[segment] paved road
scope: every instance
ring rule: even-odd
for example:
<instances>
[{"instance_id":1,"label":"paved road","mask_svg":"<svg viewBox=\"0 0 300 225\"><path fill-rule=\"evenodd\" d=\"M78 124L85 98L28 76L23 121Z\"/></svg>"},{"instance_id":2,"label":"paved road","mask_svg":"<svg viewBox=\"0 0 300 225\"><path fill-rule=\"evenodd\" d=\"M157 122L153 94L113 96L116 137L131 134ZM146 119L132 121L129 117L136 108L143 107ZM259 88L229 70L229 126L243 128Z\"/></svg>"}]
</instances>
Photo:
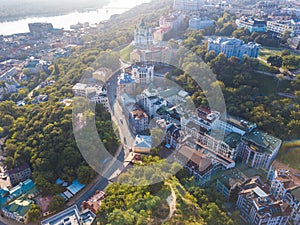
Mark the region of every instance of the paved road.
<instances>
[{"instance_id":1,"label":"paved road","mask_svg":"<svg viewBox=\"0 0 300 225\"><path fill-rule=\"evenodd\" d=\"M134 135L130 129L128 123L127 125L128 116L126 110L123 109L118 100L116 91L117 89L117 75L116 73L109 81L110 85L108 87L108 92L107 92L109 100L110 100L110 104L112 112L112 119L119 129L119 131L120 139L123 145L124 145L125 157L129 154L129 150L132 146L134 142Z\"/></svg>"},{"instance_id":2,"label":"paved road","mask_svg":"<svg viewBox=\"0 0 300 225\"><path fill-rule=\"evenodd\" d=\"M123 156L123 150L121 147L122 151L120 151L120 154L118 158L117 157L118 161L114 158L108 170L104 174L104 178L102 177L97 181L83 194L78 198L76 199L75 204L79 207L80 207L83 201L87 200L94 195L97 190L104 190L107 186L109 183L109 182L105 177L110 177L114 172L116 170L121 167L122 163L121 164L119 160L122 160Z\"/></svg>"},{"instance_id":3,"label":"paved road","mask_svg":"<svg viewBox=\"0 0 300 225\"><path fill-rule=\"evenodd\" d=\"M125 136L126 142L124 145L119 148L116 154L119 157L113 158L108 167L107 171L105 171L103 177L99 176L99 178L81 195L73 200L71 199L68 205L71 205L75 203L79 208L83 201L87 200L92 197L96 190L104 190L110 182L106 178L110 177L118 169L123 170L123 164L124 160L127 156L129 154L129 150L132 145L134 140L133 135L128 127L123 111L117 100L116 96L117 82L117 73L109 79L108 93L108 97L110 101L112 110L112 119L119 128L119 132L122 143Z\"/></svg>"}]
</instances>

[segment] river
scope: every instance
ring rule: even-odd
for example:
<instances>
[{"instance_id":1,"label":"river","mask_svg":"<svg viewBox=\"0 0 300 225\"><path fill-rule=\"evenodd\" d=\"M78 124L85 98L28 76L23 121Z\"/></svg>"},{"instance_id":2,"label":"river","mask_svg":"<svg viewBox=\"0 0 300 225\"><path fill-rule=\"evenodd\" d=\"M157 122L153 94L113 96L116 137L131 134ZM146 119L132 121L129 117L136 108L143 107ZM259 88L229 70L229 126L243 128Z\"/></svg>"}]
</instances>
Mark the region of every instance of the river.
<instances>
[{"instance_id":1,"label":"river","mask_svg":"<svg viewBox=\"0 0 300 225\"><path fill-rule=\"evenodd\" d=\"M78 23L83 23L88 22L90 25L98 23L102 21L107 20L114 14L120 14L140 4L150 2L150 0L111 0L108 4L99 9L92 10L84 12L74 12L67 14L58 16L42 17L31 17L14 21L4 22L0 23L0 35L9 35L17 33L22 33L29 32L28 23L39 22L48 22L53 24L54 28L64 28L65 30L69 30L71 25L74 25Z\"/></svg>"}]
</instances>

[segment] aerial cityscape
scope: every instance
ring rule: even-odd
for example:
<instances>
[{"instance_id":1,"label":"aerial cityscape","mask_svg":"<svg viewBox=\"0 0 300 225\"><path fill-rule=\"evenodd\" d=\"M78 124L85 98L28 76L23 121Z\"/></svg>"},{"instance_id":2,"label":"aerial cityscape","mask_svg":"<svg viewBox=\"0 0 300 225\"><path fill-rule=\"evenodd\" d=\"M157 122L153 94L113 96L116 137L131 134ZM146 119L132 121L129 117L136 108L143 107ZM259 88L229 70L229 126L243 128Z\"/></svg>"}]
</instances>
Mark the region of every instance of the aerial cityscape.
<instances>
[{"instance_id":1,"label":"aerial cityscape","mask_svg":"<svg viewBox=\"0 0 300 225\"><path fill-rule=\"evenodd\" d=\"M101 0L48 1L36 0L2 0L0 12L0 225L103 225L166 224L211 225L300 225L300 0Z\"/></svg>"}]
</instances>

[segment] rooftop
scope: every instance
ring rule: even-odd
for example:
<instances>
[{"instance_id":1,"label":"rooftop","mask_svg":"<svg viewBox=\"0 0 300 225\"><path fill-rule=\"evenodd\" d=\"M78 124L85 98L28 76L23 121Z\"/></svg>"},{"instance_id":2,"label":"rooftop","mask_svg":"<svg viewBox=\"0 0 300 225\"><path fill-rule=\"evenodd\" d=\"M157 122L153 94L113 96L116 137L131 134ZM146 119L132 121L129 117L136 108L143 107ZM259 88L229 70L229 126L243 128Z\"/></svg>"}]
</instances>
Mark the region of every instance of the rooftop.
<instances>
[{"instance_id":1,"label":"rooftop","mask_svg":"<svg viewBox=\"0 0 300 225\"><path fill-rule=\"evenodd\" d=\"M275 178L283 183L284 187L289 190L294 190L298 187L300 187L300 171L295 169L290 168L289 166L282 163L276 160L276 161L273 162L272 167L272 168L275 172ZM300 201L300 188L299 191L299 198L298 198Z\"/></svg>"},{"instance_id":2,"label":"rooftop","mask_svg":"<svg viewBox=\"0 0 300 225\"><path fill-rule=\"evenodd\" d=\"M89 210L85 211L81 214L79 214L79 211L76 205L73 205L73 206L65 210L46 219L41 222L41 225L81 225L83 221L83 225L91 225L95 218L96 217L94 213L93 213Z\"/></svg>"},{"instance_id":3,"label":"rooftop","mask_svg":"<svg viewBox=\"0 0 300 225\"><path fill-rule=\"evenodd\" d=\"M9 204L9 205L5 207L5 210L9 211L9 212L18 214L18 215L22 216L26 215L31 206L34 202L32 200L24 199L26 200L18 199Z\"/></svg>"},{"instance_id":4,"label":"rooftop","mask_svg":"<svg viewBox=\"0 0 300 225\"><path fill-rule=\"evenodd\" d=\"M203 153L186 145L182 145L176 154L176 156L181 158L182 159L183 159L185 164L189 164L189 162L191 162L196 165L194 165L190 164L191 167L195 166L198 168L194 168L200 172L202 172L209 168L211 165L212 167L212 163L211 159L207 158Z\"/></svg>"},{"instance_id":5,"label":"rooftop","mask_svg":"<svg viewBox=\"0 0 300 225\"><path fill-rule=\"evenodd\" d=\"M242 138L242 140L249 142L249 146L252 150L257 151L271 153L280 145L282 141L279 139L266 133L261 131L257 129L245 134Z\"/></svg>"},{"instance_id":6,"label":"rooftop","mask_svg":"<svg viewBox=\"0 0 300 225\"><path fill-rule=\"evenodd\" d=\"M18 173L27 169L29 169L29 165L25 163L23 164L22 165L11 170L9 170L7 171L8 175L9 175L13 174Z\"/></svg>"},{"instance_id":7,"label":"rooftop","mask_svg":"<svg viewBox=\"0 0 300 225\"><path fill-rule=\"evenodd\" d=\"M147 114L137 105L139 104L135 104L134 106L133 104L133 108L131 113L134 118L137 119L144 118L148 118Z\"/></svg>"},{"instance_id":8,"label":"rooftop","mask_svg":"<svg viewBox=\"0 0 300 225\"><path fill-rule=\"evenodd\" d=\"M83 202L81 207L84 209L88 208L92 210L95 214L100 207L101 203L105 196L105 193L103 191L97 190L95 194L88 200L84 202Z\"/></svg>"},{"instance_id":9,"label":"rooftop","mask_svg":"<svg viewBox=\"0 0 300 225\"><path fill-rule=\"evenodd\" d=\"M297 187L291 190L291 194L299 201L300 201L300 186Z\"/></svg>"},{"instance_id":10,"label":"rooftop","mask_svg":"<svg viewBox=\"0 0 300 225\"><path fill-rule=\"evenodd\" d=\"M152 147L152 138L151 136L137 135L134 142L134 147L142 148L146 148L148 149Z\"/></svg>"},{"instance_id":11,"label":"rooftop","mask_svg":"<svg viewBox=\"0 0 300 225\"><path fill-rule=\"evenodd\" d=\"M240 134L232 132L232 133L229 134L225 136L224 141L225 143L229 145L230 148L235 148L240 141L242 136Z\"/></svg>"},{"instance_id":12,"label":"rooftop","mask_svg":"<svg viewBox=\"0 0 300 225\"><path fill-rule=\"evenodd\" d=\"M128 73L121 73L118 79L118 84L128 84L135 83L135 79Z\"/></svg>"},{"instance_id":13,"label":"rooftop","mask_svg":"<svg viewBox=\"0 0 300 225\"><path fill-rule=\"evenodd\" d=\"M166 98L175 96L176 95L179 93L179 88L173 87L174 88L169 88L163 91L162 91L159 93L162 98Z\"/></svg>"},{"instance_id":14,"label":"rooftop","mask_svg":"<svg viewBox=\"0 0 300 225\"><path fill-rule=\"evenodd\" d=\"M246 132L251 130L257 127L258 126L254 123L246 120L239 117L232 116L228 114L227 113L226 118L227 123L232 125Z\"/></svg>"}]
</instances>

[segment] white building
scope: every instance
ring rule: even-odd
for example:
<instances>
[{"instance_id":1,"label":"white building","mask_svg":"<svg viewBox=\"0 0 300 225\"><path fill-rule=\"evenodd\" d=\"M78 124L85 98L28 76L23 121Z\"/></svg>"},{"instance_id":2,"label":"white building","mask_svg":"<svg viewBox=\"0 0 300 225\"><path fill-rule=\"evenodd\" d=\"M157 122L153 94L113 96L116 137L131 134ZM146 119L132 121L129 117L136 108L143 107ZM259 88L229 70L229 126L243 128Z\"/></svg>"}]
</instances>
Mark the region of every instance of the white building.
<instances>
[{"instance_id":1,"label":"white building","mask_svg":"<svg viewBox=\"0 0 300 225\"><path fill-rule=\"evenodd\" d=\"M292 19L293 20L287 20L267 21L267 30L275 33L278 37L282 37L283 34L287 31L291 32L291 36L295 36L300 35L300 22L296 22L296 21Z\"/></svg>"},{"instance_id":2,"label":"white building","mask_svg":"<svg viewBox=\"0 0 300 225\"><path fill-rule=\"evenodd\" d=\"M46 219L41 222L41 225L60 225L64 224L75 225L91 225L96 217L96 216L92 211L88 210L84 210L84 211L80 213L77 206L73 204L73 206L62 211Z\"/></svg>"},{"instance_id":3,"label":"white building","mask_svg":"<svg viewBox=\"0 0 300 225\"><path fill-rule=\"evenodd\" d=\"M288 203L291 209L290 217L294 224L300 224L300 175L299 177L300 171L295 169L289 168L288 166L277 161L275 161L271 166L268 175L268 179L271 183L270 192L275 199L281 201Z\"/></svg>"},{"instance_id":4,"label":"white building","mask_svg":"<svg viewBox=\"0 0 300 225\"><path fill-rule=\"evenodd\" d=\"M154 118L157 114L157 110L163 106L167 106L167 101L162 98L158 97L158 92L157 90L152 88L152 86L150 86L150 87L143 91L140 96L139 103L143 109L144 109L150 118L150 119Z\"/></svg>"},{"instance_id":5,"label":"white building","mask_svg":"<svg viewBox=\"0 0 300 225\"><path fill-rule=\"evenodd\" d=\"M204 0L174 0L173 7L174 10L179 10L187 12L197 11L200 10L201 6L204 5Z\"/></svg>"},{"instance_id":6,"label":"white building","mask_svg":"<svg viewBox=\"0 0 300 225\"><path fill-rule=\"evenodd\" d=\"M139 66L135 64L135 65L132 66L132 73L133 77L135 80L137 84L151 84L149 83L153 82L154 76L154 67L153 65L147 66Z\"/></svg>"},{"instance_id":7,"label":"white building","mask_svg":"<svg viewBox=\"0 0 300 225\"><path fill-rule=\"evenodd\" d=\"M251 179L243 184L241 187L242 190L239 192L238 199L236 203L236 207L240 210L242 216L247 224L256 225L269 225L273 224L280 225L285 225L288 223L289 217L288 209L281 201L277 201L271 197L267 190L267 188L260 183L256 182Z\"/></svg>"},{"instance_id":8,"label":"white building","mask_svg":"<svg viewBox=\"0 0 300 225\"><path fill-rule=\"evenodd\" d=\"M134 104L131 111L129 113L129 123L131 127L132 127L135 132L139 133L148 129L149 125L148 127L149 122L148 115L136 104Z\"/></svg>"},{"instance_id":9,"label":"white building","mask_svg":"<svg viewBox=\"0 0 300 225\"><path fill-rule=\"evenodd\" d=\"M251 33L255 31L258 32L266 32L266 27L267 25L265 20L253 18L251 17L242 16L242 17L236 20L236 25L237 23L238 28L244 28L248 29Z\"/></svg>"},{"instance_id":10,"label":"white building","mask_svg":"<svg viewBox=\"0 0 300 225\"><path fill-rule=\"evenodd\" d=\"M87 98L92 102L100 104L104 104L103 105L107 111L110 111L110 107L109 102L107 95L107 91L105 86L95 85L80 83L76 83L74 87L72 89L75 96L79 96Z\"/></svg>"},{"instance_id":11,"label":"white building","mask_svg":"<svg viewBox=\"0 0 300 225\"><path fill-rule=\"evenodd\" d=\"M137 135L134 142L133 147L133 151L136 153L150 153L152 146L152 137L150 136Z\"/></svg>"},{"instance_id":12,"label":"white building","mask_svg":"<svg viewBox=\"0 0 300 225\"><path fill-rule=\"evenodd\" d=\"M233 38L218 37L218 38L208 40L208 51L215 51L215 52L217 56L220 52L221 53L225 54L228 59L232 56L238 57L238 58L242 59L244 55L246 55L250 57L257 58L259 53L260 48L260 44L250 42L247 44L243 43L245 42L239 39Z\"/></svg>"},{"instance_id":13,"label":"white building","mask_svg":"<svg viewBox=\"0 0 300 225\"><path fill-rule=\"evenodd\" d=\"M141 49L146 49L152 46L153 46L153 33L152 28L147 27L145 24L144 20L143 19L139 27L136 27L134 31L134 46Z\"/></svg>"},{"instance_id":14,"label":"white building","mask_svg":"<svg viewBox=\"0 0 300 225\"><path fill-rule=\"evenodd\" d=\"M207 18L195 17L194 17L189 20L189 29L192 30L201 30L209 27L214 25L214 21L211 20Z\"/></svg>"},{"instance_id":15,"label":"white building","mask_svg":"<svg viewBox=\"0 0 300 225\"><path fill-rule=\"evenodd\" d=\"M255 129L255 130L246 133L242 137L241 141L238 145L237 149L238 153L238 157L241 158L243 163L247 164L252 167L255 167L268 169L273 161L274 161L276 157L282 142L281 140L259 130Z\"/></svg>"},{"instance_id":16,"label":"white building","mask_svg":"<svg viewBox=\"0 0 300 225\"><path fill-rule=\"evenodd\" d=\"M234 160L239 159L244 163L252 167L263 168L268 169L275 158L283 141L257 129L257 124L229 116L226 118L221 118L219 113L201 107L197 109L197 115L191 115L191 112L186 118L181 115L181 129L188 135L194 138L201 147L206 148L229 159L233 159Z\"/></svg>"},{"instance_id":17,"label":"white building","mask_svg":"<svg viewBox=\"0 0 300 225\"><path fill-rule=\"evenodd\" d=\"M183 22L185 17L183 13L178 13L174 12L170 14L169 15L160 17L159 22L159 26L162 28L170 28L176 30L180 27Z\"/></svg>"}]
</instances>

